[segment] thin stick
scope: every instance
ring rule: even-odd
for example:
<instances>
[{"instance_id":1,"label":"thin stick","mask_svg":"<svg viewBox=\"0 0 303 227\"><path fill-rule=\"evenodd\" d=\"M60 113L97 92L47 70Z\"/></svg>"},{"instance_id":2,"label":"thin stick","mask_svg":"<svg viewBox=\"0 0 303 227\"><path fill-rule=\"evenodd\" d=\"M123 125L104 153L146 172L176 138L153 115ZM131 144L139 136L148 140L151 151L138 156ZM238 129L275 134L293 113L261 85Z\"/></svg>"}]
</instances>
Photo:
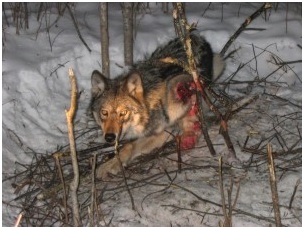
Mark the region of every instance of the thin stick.
<instances>
[{"instance_id":1,"label":"thin stick","mask_svg":"<svg viewBox=\"0 0 303 227\"><path fill-rule=\"evenodd\" d=\"M200 196L194 192L184 187L174 183L172 183L171 186L179 188L185 191L190 193L190 194L194 196L199 200L204 202L207 203L220 207L222 207L222 204L217 203L207 199L205 199ZM252 213L238 209L234 209L234 212L238 214L246 215L250 217L254 218L258 220L264 220L266 221L274 224L275 222L269 218L263 217L259 215L256 215Z\"/></svg>"},{"instance_id":2,"label":"thin stick","mask_svg":"<svg viewBox=\"0 0 303 227\"><path fill-rule=\"evenodd\" d=\"M74 135L73 123L73 119L76 111L77 105L77 88L76 79L73 71L70 67L69 71L69 75L71 86L71 98L70 109L65 111L66 115L68 130L68 134L70 146L72 164L74 176L73 180L70 184L71 194L72 203L73 217L73 226L79 227L81 224L79 209L79 203L77 194L79 183L79 169L77 157L76 147Z\"/></svg>"},{"instance_id":3,"label":"thin stick","mask_svg":"<svg viewBox=\"0 0 303 227\"><path fill-rule=\"evenodd\" d=\"M261 7L245 20L237 31L231 36L229 40L225 45L221 51L221 53L220 51L221 56L225 56L224 55L230 46L234 41L247 26L256 18L263 12L272 7L272 4L270 3L264 3Z\"/></svg>"},{"instance_id":4,"label":"thin stick","mask_svg":"<svg viewBox=\"0 0 303 227\"><path fill-rule=\"evenodd\" d=\"M59 172L59 176L61 181L61 183L63 187L63 202L65 213L64 211L65 217L65 222L68 223L69 223L68 218L67 201L66 190L65 183L62 171L61 165L60 164L59 155L60 154L56 153L54 155L55 162L57 166Z\"/></svg>"},{"instance_id":5,"label":"thin stick","mask_svg":"<svg viewBox=\"0 0 303 227\"><path fill-rule=\"evenodd\" d=\"M21 212L18 216L18 217L15 223L14 227L18 227L20 223L23 216L23 212Z\"/></svg>"},{"instance_id":6,"label":"thin stick","mask_svg":"<svg viewBox=\"0 0 303 227\"><path fill-rule=\"evenodd\" d=\"M289 206L288 208L291 209L292 207L292 203L294 199L296 192L300 182L300 180L297 180L296 184L293 191L290 201Z\"/></svg>"},{"instance_id":7,"label":"thin stick","mask_svg":"<svg viewBox=\"0 0 303 227\"><path fill-rule=\"evenodd\" d=\"M127 183L127 181L124 168L121 161L118 150L118 140L117 138L115 145L115 149L116 157L119 163L120 169L122 173L123 178L125 185L125 186L130 197L131 202L132 206L132 210L136 210L133 197L129 187Z\"/></svg>"},{"instance_id":8,"label":"thin stick","mask_svg":"<svg viewBox=\"0 0 303 227\"><path fill-rule=\"evenodd\" d=\"M279 202L277 187L276 181L276 177L274 163L272 151L272 146L273 145L269 144L267 146L268 161L268 165L270 176L270 183L272 194L273 205L275 217L276 226L279 227L281 227L282 226L280 213Z\"/></svg>"},{"instance_id":9,"label":"thin stick","mask_svg":"<svg viewBox=\"0 0 303 227\"><path fill-rule=\"evenodd\" d=\"M95 177L96 158L96 152L93 156L92 161L92 180L91 197L91 202L90 211L90 215L89 219L90 225L92 227L94 226L94 216L95 206L96 194Z\"/></svg>"},{"instance_id":10,"label":"thin stick","mask_svg":"<svg viewBox=\"0 0 303 227\"><path fill-rule=\"evenodd\" d=\"M210 7L210 5L213 3L210 2L204 11L201 15L202 18L206 12Z\"/></svg>"},{"instance_id":11,"label":"thin stick","mask_svg":"<svg viewBox=\"0 0 303 227\"><path fill-rule=\"evenodd\" d=\"M181 173L182 167L182 162L181 151L180 147L181 141L181 136L177 135L176 137L177 147L177 160L178 172Z\"/></svg>"},{"instance_id":12,"label":"thin stick","mask_svg":"<svg viewBox=\"0 0 303 227\"><path fill-rule=\"evenodd\" d=\"M224 222L223 226L227 227L231 226L231 222L229 221L231 221L228 214L227 213L227 209L225 203L225 198L223 182L222 169L222 158L220 155L219 160L219 183L221 195L222 205L222 209L224 217Z\"/></svg>"},{"instance_id":13,"label":"thin stick","mask_svg":"<svg viewBox=\"0 0 303 227\"><path fill-rule=\"evenodd\" d=\"M211 155L215 156L216 154L216 152L212 143L210 137L208 133L208 128L206 123L204 114L202 104L198 105L199 111L199 119L201 126L202 132L207 145L211 154ZM198 103L202 103L202 99L201 95L197 93L197 97Z\"/></svg>"},{"instance_id":14,"label":"thin stick","mask_svg":"<svg viewBox=\"0 0 303 227\"><path fill-rule=\"evenodd\" d=\"M91 51L91 49L90 49L85 41L82 36L76 22L75 18L71 9L68 2L67 4L66 2L66 6L69 12L72 19L74 25L76 29L78 35L80 39L88 50L90 53Z\"/></svg>"}]
</instances>

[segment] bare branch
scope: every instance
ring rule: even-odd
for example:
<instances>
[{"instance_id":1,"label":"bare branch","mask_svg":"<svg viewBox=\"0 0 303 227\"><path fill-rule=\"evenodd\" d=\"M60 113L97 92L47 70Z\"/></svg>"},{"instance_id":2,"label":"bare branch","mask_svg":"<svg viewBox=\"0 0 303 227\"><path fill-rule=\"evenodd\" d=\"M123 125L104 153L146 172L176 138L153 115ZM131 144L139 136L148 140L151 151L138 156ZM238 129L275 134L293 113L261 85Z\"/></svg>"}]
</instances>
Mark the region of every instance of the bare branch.
<instances>
[{"instance_id":1,"label":"bare branch","mask_svg":"<svg viewBox=\"0 0 303 227\"><path fill-rule=\"evenodd\" d=\"M65 218L65 222L67 223L69 222L68 219L67 201L67 193L64 179L62 169L60 164L60 160L59 158L60 154L58 153L53 154L57 168L59 172L59 176L61 181L61 183L63 187L63 201L64 207L65 213L64 211Z\"/></svg>"},{"instance_id":2,"label":"bare branch","mask_svg":"<svg viewBox=\"0 0 303 227\"><path fill-rule=\"evenodd\" d=\"M272 7L271 3L264 3L261 7L245 20L245 21L235 33L231 36L229 40L225 45L221 51L221 53L220 51L221 56L225 56L224 55L230 46L246 27L256 18L263 12L271 8Z\"/></svg>"},{"instance_id":3,"label":"bare branch","mask_svg":"<svg viewBox=\"0 0 303 227\"><path fill-rule=\"evenodd\" d=\"M66 6L69 12L72 19L74 25L77 32L78 36L89 52L91 52L91 50L83 38L81 34L77 24L76 21L76 20L72 11L69 5L69 3L66 3Z\"/></svg>"},{"instance_id":4,"label":"bare branch","mask_svg":"<svg viewBox=\"0 0 303 227\"><path fill-rule=\"evenodd\" d=\"M274 211L275 217L276 226L278 227L282 227L281 218L279 204L279 200L277 186L275 170L275 166L273 158L272 147L271 143L270 145L269 143L267 147L268 159L268 167L270 175L270 183L272 194L272 198Z\"/></svg>"},{"instance_id":5,"label":"bare branch","mask_svg":"<svg viewBox=\"0 0 303 227\"><path fill-rule=\"evenodd\" d=\"M66 115L68 128L68 132L70 147L72 163L74 176L73 180L70 184L73 213L73 223L75 227L81 226L81 222L79 210L79 203L77 193L78 188L79 184L79 169L77 157L76 146L75 142L74 133L73 121L77 107L77 89L76 78L72 69L70 67L69 71L69 75L71 86L71 98L70 109L65 111Z\"/></svg>"},{"instance_id":6,"label":"bare branch","mask_svg":"<svg viewBox=\"0 0 303 227\"><path fill-rule=\"evenodd\" d=\"M134 210L136 210L133 197L129 187L127 181L124 168L119 155L118 147L118 143L119 139L117 137L115 145L115 151L116 157L118 161L123 178L125 185L125 186L130 197L132 208Z\"/></svg>"}]
</instances>

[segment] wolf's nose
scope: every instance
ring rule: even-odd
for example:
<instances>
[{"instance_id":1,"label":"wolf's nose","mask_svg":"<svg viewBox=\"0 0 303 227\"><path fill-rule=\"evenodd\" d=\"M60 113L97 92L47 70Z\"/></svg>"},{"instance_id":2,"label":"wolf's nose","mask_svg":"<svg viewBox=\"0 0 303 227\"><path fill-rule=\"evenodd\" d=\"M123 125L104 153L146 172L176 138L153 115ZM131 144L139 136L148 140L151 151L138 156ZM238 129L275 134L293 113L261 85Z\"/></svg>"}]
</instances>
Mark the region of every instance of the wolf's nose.
<instances>
[{"instance_id":1,"label":"wolf's nose","mask_svg":"<svg viewBox=\"0 0 303 227\"><path fill-rule=\"evenodd\" d=\"M106 141L106 142L111 143L113 143L115 141L116 137L117 136L113 133L109 133L104 135L106 136L104 137Z\"/></svg>"}]
</instances>

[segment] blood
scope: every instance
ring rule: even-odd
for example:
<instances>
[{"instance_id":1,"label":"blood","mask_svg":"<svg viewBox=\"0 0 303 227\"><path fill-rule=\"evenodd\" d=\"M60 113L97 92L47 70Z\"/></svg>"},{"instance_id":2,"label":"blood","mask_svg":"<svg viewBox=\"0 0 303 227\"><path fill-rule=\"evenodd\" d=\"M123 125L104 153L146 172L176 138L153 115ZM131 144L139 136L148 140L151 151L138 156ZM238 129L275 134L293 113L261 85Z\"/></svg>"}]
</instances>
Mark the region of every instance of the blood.
<instances>
[{"instance_id":1,"label":"blood","mask_svg":"<svg viewBox=\"0 0 303 227\"><path fill-rule=\"evenodd\" d=\"M190 82L182 83L184 82L179 82L177 85L177 99L184 101L182 102L187 102L195 92L195 86L194 82Z\"/></svg>"},{"instance_id":2,"label":"blood","mask_svg":"<svg viewBox=\"0 0 303 227\"><path fill-rule=\"evenodd\" d=\"M187 121L186 122L186 127L182 129L184 130L183 133L179 138L180 138L180 144L179 142L180 149L184 150L194 148L198 141L201 135L201 125L199 121L198 115L199 111L197 102L196 97L196 86L194 82L179 82L177 85L176 93L177 97L177 99L182 101L184 103L191 103L191 107L185 117Z\"/></svg>"}]
</instances>

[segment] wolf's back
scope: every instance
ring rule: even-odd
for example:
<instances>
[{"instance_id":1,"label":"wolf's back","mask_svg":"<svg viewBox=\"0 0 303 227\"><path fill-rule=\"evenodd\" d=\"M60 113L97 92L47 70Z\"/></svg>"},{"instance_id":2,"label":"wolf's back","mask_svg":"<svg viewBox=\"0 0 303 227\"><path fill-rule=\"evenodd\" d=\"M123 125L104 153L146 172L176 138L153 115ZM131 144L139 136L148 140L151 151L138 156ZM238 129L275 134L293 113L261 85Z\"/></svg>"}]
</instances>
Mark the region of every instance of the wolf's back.
<instances>
[{"instance_id":1,"label":"wolf's back","mask_svg":"<svg viewBox=\"0 0 303 227\"><path fill-rule=\"evenodd\" d=\"M169 57L177 60L181 63L187 64L187 56L185 52L183 44L178 37L174 39L165 45L158 48L154 51L150 57L145 61L140 62L135 66L136 70L141 71L143 75L146 74L153 74L155 80L164 80L175 75L179 74L184 72L184 69L180 66L173 64L163 63L159 60L161 59ZM213 73L213 53L209 43L206 42L204 38L198 35L191 35L193 53L196 61L199 74L203 76L206 81L212 81Z\"/></svg>"}]
</instances>

